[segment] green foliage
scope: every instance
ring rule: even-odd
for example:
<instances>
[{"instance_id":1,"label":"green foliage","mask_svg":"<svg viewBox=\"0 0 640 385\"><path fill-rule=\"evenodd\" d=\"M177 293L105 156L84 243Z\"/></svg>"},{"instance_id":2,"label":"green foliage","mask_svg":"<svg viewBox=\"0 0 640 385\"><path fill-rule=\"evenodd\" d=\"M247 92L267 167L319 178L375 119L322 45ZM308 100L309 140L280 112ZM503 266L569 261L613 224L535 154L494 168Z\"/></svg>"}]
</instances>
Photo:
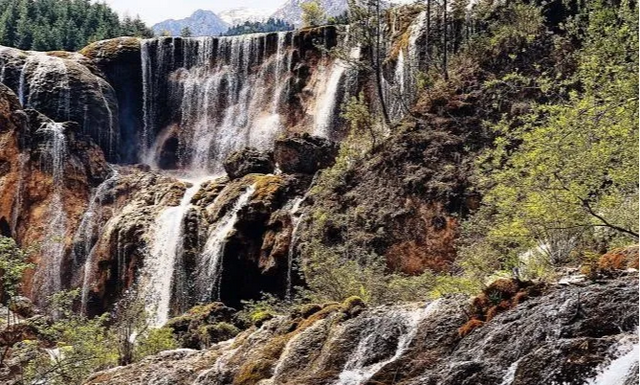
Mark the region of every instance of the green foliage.
<instances>
[{"instance_id":1,"label":"green foliage","mask_svg":"<svg viewBox=\"0 0 640 385\"><path fill-rule=\"evenodd\" d=\"M491 271L517 268L520 274L529 277L546 277L552 264L569 262L595 239L616 244L634 242L638 240L638 56L637 3L631 10L627 4L615 9L596 1L589 4L589 23L575 30L585 32L573 38L582 40L582 48L577 56L578 68L572 81L579 86L568 94L561 90L564 84L553 79L537 79L542 91L551 96L550 103L533 106L530 111L519 116L508 116L492 127L495 137L494 146L485 152L479 161L478 184L484 196L482 207L465 227L462 238L467 244L462 250L462 263L468 273L479 277ZM519 32L497 29L494 42L525 41L532 31L526 32L530 27ZM530 86L530 80L508 74L505 84ZM518 6L521 20L535 16L527 6Z\"/></svg>"},{"instance_id":2,"label":"green foliage","mask_svg":"<svg viewBox=\"0 0 640 385\"><path fill-rule=\"evenodd\" d=\"M336 16L331 16L327 18L327 24L330 25L345 25L349 24L349 16L348 11L346 11L341 14Z\"/></svg>"},{"instance_id":3,"label":"green foliage","mask_svg":"<svg viewBox=\"0 0 640 385\"><path fill-rule=\"evenodd\" d=\"M106 3L83 0L0 0L0 45L11 46L26 50L30 49L47 51L52 50L62 50L75 51L94 41L126 35L131 36L152 37L154 33L137 17L133 19L127 16L120 20L118 16Z\"/></svg>"},{"instance_id":4,"label":"green foliage","mask_svg":"<svg viewBox=\"0 0 640 385\"><path fill-rule=\"evenodd\" d=\"M112 327L112 330L117 343L118 351L118 361L120 365L126 365L132 363L136 357L136 353L140 356L141 352L136 352L136 346L139 338L143 342L150 332L150 322L144 301L140 300L132 293L130 293L119 301L114 312L114 317L115 321Z\"/></svg>"},{"instance_id":5,"label":"green foliage","mask_svg":"<svg viewBox=\"0 0 640 385\"><path fill-rule=\"evenodd\" d=\"M113 337L107 328L108 316L106 315L90 319L72 312L71 305L79 297L79 289L74 291L57 293L50 302L59 318L52 324L43 326L40 331L49 341L56 341L56 348L45 351L41 350L36 343L25 343L18 354L33 357L23 369L23 376L26 383L45 383L53 385L70 385L81 384L90 373L114 366L117 362L117 348Z\"/></svg>"},{"instance_id":6,"label":"green foliage","mask_svg":"<svg viewBox=\"0 0 640 385\"><path fill-rule=\"evenodd\" d=\"M2 294L4 300L9 300L16 295L24 272L33 266L27 262L28 257L28 253L19 248L12 238L4 237L0 236L0 281L2 285Z\"/></svg>"},{"instance_id":7,"label":"green foliage","mask_svg":"<svg viewBox=\"0 0 640 385\"><path fill-rule=\"evenodd\" d=\"M500 10L496 20L489 27L490 42L496 51L501 52L505 52L512 51L513 47L521 47L533 41L544 28L544 20L540 8L532 4L524 4L519 2L515 2Z\"/></svg>"},{"instance_id":8,"label":"green foliage","mask_svg":"<svg viewBox=\"0 0 640 385\"><path fill-rule=\"evenodd\" d=\"M229 36L240 35L254 33L264 33L282 31L289 31L294 29L293 25L279 19L270 18L264 22L260 21L254 22L246 21L242 24L237 25L230 27L224 35Z\"/></svg>"},{"instance_id":9,"label":"green foliage","mask_svg":"<svg viewBox=\"0 0 640 385\"><path fill-rule=\"evenodd\" d=\"M268 293L262 293L260 300L242 300L242 309L238 314L239 319L240 319L247 324L256 324L261 323L273 317L274 315L285 314L289 312L291 308L291 304L285 303L273 295Z\"/></svg>"},{"instance_id":10,"label":"green foliage","mask_svg":"<svg viewBox=\"0 0 640 385\"><path fill-rule=\"evenodd\" d=\"M432 274L426 273L419 276L407 276L386 271L386 265L383 258L375 255L360 255L356 258L345 258L329 248L325 247L318 242L314 242L309 249L310 254L303 266L303 270L308 289L302 291L301 295L306 302L320 303L333 302L339 302L351 297L359 297L367 303L376 305L386 303L415 301L425 299L433 288L435 280Z\"/></svg>"},{"instance_id":11,"label":"green foliage","mask_svg":"<svg viewBox=\"0 0 640 385\"><path fill-rule=\"evenodd\" d=\"M152 329L137 338L134 350L134 359L137 361L145 357L156 354L162 351L174 349L178 347L178 344L173 334L172 329L165 327L162 328Z\"/></svg>"},{"instance_id":12,"label":"green foliage","mask_svg":"<svg viewBox=\"0 0 640 385\"><path fill-rule=\"evenodd\" d=\"M352 96L343 103L341 115L349 124L350 128L350 134L355 137L359 137L363 135L368 135L371 142L371 146L375 147L377 141L377 137L382 135L376 129L376 120L370 109L367 101L363 92L362 91L356 96Z\"/></svg>"},{"instance_id":13,"label":"green foliage","mask_svg":"<svg viewBox=\"0 0 640 385\"><path fill-rule=\"evenodd\" d=\"M310 0L299 5L302 11L302 19L304 27L312 27L319 26L324 24L326 20L326 16L324 11L319 1L317 0Z\"/></svg>"}]
</instances>

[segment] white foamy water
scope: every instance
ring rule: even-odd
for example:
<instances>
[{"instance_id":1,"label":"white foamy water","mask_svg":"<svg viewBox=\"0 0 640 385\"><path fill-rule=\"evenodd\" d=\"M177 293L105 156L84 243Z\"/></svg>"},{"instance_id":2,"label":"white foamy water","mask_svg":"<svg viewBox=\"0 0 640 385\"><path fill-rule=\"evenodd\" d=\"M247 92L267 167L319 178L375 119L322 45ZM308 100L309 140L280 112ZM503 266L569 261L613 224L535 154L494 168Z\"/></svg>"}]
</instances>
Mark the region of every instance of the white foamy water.
<instances>
[{"instance_id":1,"label":"white foamy water","mask_svg":"<svg viewBox=\"0 0 640 385\"><path fill-rule=\"evenodd\" d=\"M631 376L638 375L639 347L636 334L636 337L623 339L616 347L617 351L616 353L617 357L604 367L600 368L598 374L586 383L589 385L621 385ZM635 373L631 372L635 369Z\"/></svg>"},{"instance_id":2,"label":"white foamy water","mask_svg":"<svg viewBox=\"0 0 640 385\"><path fill-rule=\"evenodd\" d=\"M247 190L240 195L234 205L214 226L209 235L199 259L196 285L199 295L201 301L206 302L211 300L220 298L220 287L222 271L222 255L228 238L234 228L238 218L238 212L247 205L251 197L255 191L255 185L251 185Z\"/></svg>"},{"instance_id":3,"label":"white foamy water","mask_svg":"<svg viewBox=\"0 0 640 385\"><path fill-rule=\"evenodd\" d=\"M434 312L438 308L439 301L437 300L430 303L427 307L411 310L398 310L396 313L385 316L402 320L405 326L403 334L399 336L397 346L394 354L388 359L372 364L367 364L369 356L378 350L377 341L375 330L373 330L360 340L357 347L350 357L339 377L335 385L359 385L364 383L372 377L384 366L395 361L402 356L409 347L415 336L421 321ZM383 324L386 322L382 319Z\"/></svg>"},{"instance_id":4,"label":"white foamy water","mask_svg":"<svg viewBox=\"0 0 640 385\"><path fill-rule=\"evenodd\" d=\"M183 229L183 220L193 197L200 188L201 183L195 183L187 189L179 205L164 209L156 219L153 236L148 254L145 258L143 270L140 276L142 280L139 293L144 300L147 308L152 313L152 326L161 327L168 320L172 295L172 287L175 263L182 251Z\"/></svg>"},{"instance_id":5,"label":"white foamy water","mask_svg":"<svg viewBox=\"0 0 640 385\"><path fill-rule=\"evenodd\" d=\"M291 239L289 245L287 267L287 277L285 298L290 301L292 298L292 283L293 265L295 254L295 245L298 239L298 230L299 226L302 221L304 214L299 212L300 210L300 206L304 200L305 197L296 197L293 201L292 207L289 213L291 218L291 227L292 225Z\"/></svg>"},{"instance_id":6,"label":"white foamy water","mask_svg":"<svg viewBox=\"0 0 640 385\"><path fill-rule=\"evenodd\" d=\"M101 207L103 201L107 194L115 184L120 176L117 170L113 169L111 176L102 182L95 190L90 199L88 207L84 214L74 237L74 260L84 259L83 268L83 276L81 296L81 312L86 314L89 293L93 278L93 267L95 251L95 244L93 240L101 231L100 222L102 214Z\"/></svg>"},{"instance_id":7,"label":"white foamy water","mask_svg":"<svg viewBox=\"0 0 640 385\"><path fill-rule=\"evenodd\" d=\"M45 152L42 157L42 168L50 171L52 178L52 197L48 207L48 224L46 232L43 234L41 259L38 271L38 277L33 279L40 284L34 285L34 296L38 298L44 298L62 289L61 274L61 269L65 251L66 225L66 214L64 208L64 168L67 155L67 145L63 126L59 123L52 122L44 125L40 129L48 136L45 148Z\"/></svg>"}]
</instances>

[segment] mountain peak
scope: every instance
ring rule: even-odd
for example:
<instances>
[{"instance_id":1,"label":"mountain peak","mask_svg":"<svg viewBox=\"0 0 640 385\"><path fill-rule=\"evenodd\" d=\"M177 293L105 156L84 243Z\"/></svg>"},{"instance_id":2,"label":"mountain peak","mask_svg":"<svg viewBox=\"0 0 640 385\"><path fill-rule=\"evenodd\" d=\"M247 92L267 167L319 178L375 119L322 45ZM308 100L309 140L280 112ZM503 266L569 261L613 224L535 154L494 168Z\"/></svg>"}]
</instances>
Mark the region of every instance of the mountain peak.
<instances>
[{"instance_id":1,"label":"mountain peak","mask_svg":"<svg viewBox=\"0 0 640 385\"><path fill-rule=\"evenodd\" d=\"M193 36L202 36L219 35L227 31L230 25L213 12L209 10L198 9L186 18L178 20L171 19L160 22L152 26L153 31L158 35L168 32L172 36L179 36L183 28L188 27Z\"/></svg>"}]
</instances>

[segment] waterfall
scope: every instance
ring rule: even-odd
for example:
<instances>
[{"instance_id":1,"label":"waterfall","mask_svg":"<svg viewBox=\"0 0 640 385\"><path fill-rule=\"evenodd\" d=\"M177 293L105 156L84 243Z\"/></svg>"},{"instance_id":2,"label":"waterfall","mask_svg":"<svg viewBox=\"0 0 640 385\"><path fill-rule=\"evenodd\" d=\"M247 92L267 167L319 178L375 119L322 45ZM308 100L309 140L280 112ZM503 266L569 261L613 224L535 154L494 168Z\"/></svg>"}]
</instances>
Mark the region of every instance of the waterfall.
<instances>
[{"instance_id":1,"label":"waterfall","mask_svg":"<svg viewBox=\"0 0 640 385\"><path fill-rule=\"evenodd\" d=\"M626 384L625 380L630 377L637 374L638 370L639 354L638 335L636 334L631 338L623 338L615 347L617 358L613 360L606 366L600 369L599 373L593 378L587 382L587 385L615 385Z\"/></svg>"},{"instance_id":2,"label":"waterfall","mask_svg":"<svg viewBox=\"0 0 640 385\"><path fill-rule=\"evenodd\" d=\"M64 259L66 231L66 217L63 194L64 188L64 168L67 155L67 144L63 124L51 122L40 127L48 137L45 152L43 156L43 168L51 170L52 196L49 204L48 225L43 239L42 250L40 274L44 274L43 287L34 286L34 292L45 295L54 293L62 289L61 276L61 267Z\"/></svg>"},{"instance_id":3,"label":"waterfall","mask_svg":"<svg viewBox=\"0 0 640 385\"><path fill-rule=\"evenodd\" d=\"M350 64L340 59L335 59L331 67L324 89L320 94L316 102L314 135L321 136L326 138L330 137L331 131L333 128L333 123L337 114L337 105L340 93L339 90L346 71ZM349 57L349 61L356 61L360 56L360 47L355 46L350 50Z\"/></svg>"},{"instance_id":4,"label":"waterfall","mask_svg":"<svg viewBox=\"0 0 640 385\"><path fill-rule=\"evenodd\" d=\"M113 112L106 97L105 96L104 92L100 83L100 79L96 75L96 80L100 88L100 97L104 105L105 109L107 113L107 117L109 121L108 125L109 129L108 148L108 154L114 154L115 152L114 146L116 142L116 138L114 138L115 131L114 126L114 117ZM85 123L86 125L86 118Z\"/></svg>"},{"instance_id":5,"label":"waterfall","mask_svg":"<svg viewBox=\"0 0 640 385\"><path fill-rule=\"evenodd\" d=\"M151 241L149 252L145 259L143 270L140 276L141 280L140 293L146 304L146 308L152 311L152 325L159 328L167 321L170 311L170 303L172 295L172 286L174 269L176 261L182 252L183 220L190 206L191 200L200 187L201 183L195 183L186 190L179 205L167 208L156 218L154 235Z\"/></svg>"},{"instance_id":6,"label":"waterfall","mask_svg":"<svg viewBox=\"0 0 640 385\"><path fill-rule=\"evenodd\" d=\"M89 205L82 218L74 237L74 244L73 255L75 263L79 263L81 259L84 259L83 268L83 275L81 297L81 312L86 314L90 287L93 277L93 272L92 267L94 262L95 248L94 236L100 234L100 221L102 214L101 210L103 201L109 191L114 187L120 176L117 170L113 169L110 177L102 182L95 190L90 199Z\"/></svg>"},{"instance_id":7,"label":"waterfall","mask_svg":"<svg viewBox=\"0 0 640 385\"><path fill-rule=\"evenodd\" d=\"M383 367L401 357L409 347L415 336L421 321L431 314L437 309L439 301L432 301L426 308L412 309L402 309L390 312L378 317L372 317L368 323L370 327L363 331L360 341L340 374L336 385L359 385L365 383ZM404 327L403 333L399 336L397 346L394 355L383 361L371 364L369 362L370 356L379 351L379 347L377 343L380 337L377 333L377 327L383 328L392 322L401 322Z\"/></svg>"},{"instance_id":8,"label":"waterfall","mask_svg":"<svg viewBox=\"0 0 640 385\"><path fill-rule=\"evenodd\" d=\"M19 81L18 96L20 103L24 108L26 103L25 97L26 75L27 69L29 65L33 60L36 56L29 56L26 60L22 66L19 77Z\"/></svg>"},{"instance_id":9,"label":"waterfall","mask_svg":"<svg viewBox=\"0 0 640 385\"><path fill-rule=\"evenodd\" d=\"M289 245L287 267L287 273L286 292L285 297L288 301L292 301L292 283L293 265L295 254L295 245L298 239L298 229L305 213L299 213L301 204L304 200L306 196L304 197L298 197L294 199L291 209L289 213L292 227L291 238Z\"/></svg>"},{"instance_id":10,"label":"waterfall","mask_svg":"<svg viewBox=\"0 0 640 385\"><path fill-rule=\"evenodd\" d=\"M298 76L307 80L309 68L303 60L303 72L296 72L293 66L295 53L300 53L302 41L294 36L293 31L220 37L174 38L145 39L141 46L141 56L144 100L143 105L144 124L141 136L141 160L150 165L156 165L165 143L169 138L178 142L177 156L180 166L194 177L221 173L223 160L232 152L250 146L262 150L271 149L277 135L290 129L318 128L325 136L329 135L340 98L346 67L343 62L333 63L330 78L314 77L296 103L283 103L293 98L291 83ZM314 109L308 95L324 100ZM291 116L302 117L293 121ZM332 61L320 59L325 64Z\"/></svg>"},{"instance_id":11,"label":"waterfall","mask_svg":"<svg viewBox=\"0 0 640 385\"><path fill-rule=\"evenodd\" d=\"M32 73L28 83L28 93L25 101L25 76L26 68L30 58L25 63L22 69L21 74L19 93L22 95L22 102L26 102L29 107L39 108L39 105L33 105L32 98L36 91L46 89L55 89L58 94L58 102L56 114L58 117L68 120L70 115L70 105L71 99L68 73L66 65L63 59L42 54L36 54L33 58L37 58L37 67ZM48 83L52 78L55 80L53 86ZM61 76L57 80L55 76Z\"/></svg>"},{"instance_id":12,"label":"waterfall","mask_svg":"<svg viewBox=\"0 0 640 385\"><path fill-rule=\"evenodd\" d=\"M152 106L152 97L153 93L151 88L150 73L151 73L149 53L149 48L150 40L141 40L141 65L142 75L143 97L143 129L140 141L140 151L142 159L146 159L146 152L149 146L149 132L151 129L151 117L153 113Z\"/></svg>"},{"instance_id":13,"label":"waterfall","mask_svg":"<svg viewBox=\"0 0 640 385\"><path fill-rule=\"evenodd\" d=\"M239 197L232 208L216 223L214 228L210 232L202 252L198 265L198 272L196 285L201 301L208 302L213 298L220 300L220 287L223 264L222 258L226 241L233 230L238 218L238 212L247 205L255 190L255 185L252 185L244 192Z\"/></svg>"},{"instance_id":14,"label":"waterfall","mask_svg":"<svg viewBox=\"0 0 640 385\"><path fill-rule=\"evenodd\" d=\"M418 41L425 36L426 15L426 11L421 11L409 27L407 46L399 50L393 74L393 80L390 82L383 78L383 82L385 83L386 95L390 109L391 118L395 120L401 119L407 112L407 108L415 102L417 95L418 80L416 76L419 72L423 65L426 58L421 57L420 49L424 44Z\"/></svg>"},{"instance_id":15,"label":"waterfall","mask_svg":"<svg viewBox=\"0 0 640 385\"><path fill-rule=\"evenodd\" d=\"M197 62L193 67L183 69L179 80L168 86L177 93L182 90L181 129L191 133L184 141L184 156L190 170L202 173L211 172L220 172L222 162L229 153L249 145L262 149L269 148L280 129L280 118L274 105L277 100L278 84L285 81L289 68L279 65L281 61L279 50L283 51L287 32L278 33L276 51L270 55L266 52L266 35L262 34L217 38L186 39L183 51L187 58L202 52L211 51L208 56L216 59L215 65ZM269 82L269 73L273 74L273 86ZM272 60L267 60L266 55L272 56ZM266 97L270 92L273 97Z\"/></svg>"}]
</instances>

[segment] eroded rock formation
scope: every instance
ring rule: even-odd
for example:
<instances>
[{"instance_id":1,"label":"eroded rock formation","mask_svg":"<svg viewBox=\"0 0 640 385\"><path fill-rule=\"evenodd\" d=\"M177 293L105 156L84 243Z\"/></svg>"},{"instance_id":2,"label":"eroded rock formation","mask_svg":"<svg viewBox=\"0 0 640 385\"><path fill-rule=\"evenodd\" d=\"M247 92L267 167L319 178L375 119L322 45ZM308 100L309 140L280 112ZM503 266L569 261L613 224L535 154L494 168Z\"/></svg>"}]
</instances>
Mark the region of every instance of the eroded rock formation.
<instances>
[{"instance_id":1,"label":"eroded rock formation","mask_svg":"<svg viewBox=\"0 0 640 385\"><path fill-rule=\"evenodd\" d=\"M307 313L272 319L259 328L253 327L230 340L203 351L187 350L165 352L133 365L96 374L85 384L147 384L161 378L175 384L255 384L266 385L371 384L390 383L410 385L440 384L453 385L473 385L562 383L576 385L604 378L618 378L626 384L637 382L637 327L637 272L601 283L549 288L546 294L526 301L494 318L464 337L457 330L468 319L464 312L468 299L456 297L408 306L388 306L362 310L355 302L327 305Z\"/></svg>"}]
</instances>

